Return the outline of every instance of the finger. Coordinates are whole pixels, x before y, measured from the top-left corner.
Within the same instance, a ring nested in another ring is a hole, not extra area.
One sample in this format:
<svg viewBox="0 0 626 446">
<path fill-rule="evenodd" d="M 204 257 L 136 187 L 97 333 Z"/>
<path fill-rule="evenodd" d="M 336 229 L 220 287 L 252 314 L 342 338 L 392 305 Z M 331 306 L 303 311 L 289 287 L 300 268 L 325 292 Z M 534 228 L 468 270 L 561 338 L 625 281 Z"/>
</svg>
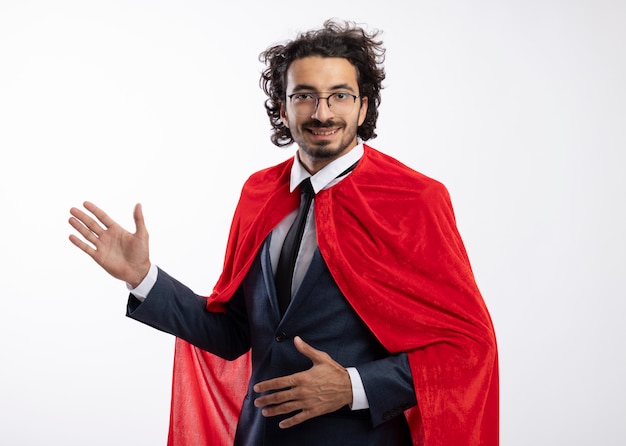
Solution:
<svg viewBox="0 0 626 446">
<path fill-rule="evenodd" d="M 93 258 L 96 252 L 91 246 L 81 240 L 81 239 L 74 235 L 69 235 L 69 239 L 73 244 Z"/>
<path fill-rule="evenodd" d="M 94 204 L 86 200 L 82 205 L 90 212 L 107 228 L 111 226 L 116 224 L 114 220 L 107 215 L 104 211 Z"/>
<path fill-rule="evenodd" d="M 254 385 L 253 390 L 258 393 L 269 392 L 267 391 L 286 389 L 290 388 L 296 385 L 295 379 L 295 375 L 288 375 L 288 376 L 276 378 L 261 382 Z"/>
<path fill-rule="evenodd" d="M 261 396 L 255 399 L 254 404 L 256 407 L 260 407 L 271 406 L 285 403 L 294 400 L 301 398 L 302 395 L 296 390 L 290 387 L 285 389 Z"/>
<path fill-rule="evenodd" d="M 69 220 L 70 225 L 82 235 L 86 240 L 95 245 L 98 239 L 98 236 L 95 231 L 99 232 L 103 230 L 94 222 L 91 223 L 93 229 L 87 227 L 85 222 L 83 222 L 80 218 L 72 216 Z M 76 210 L 80 213 L 82 211 Z"/>
<path fill-rule="evenodd" d="M 279 427 L 283 429 L 289 428 L 315 417 L 318 416 L 311 411 L 306 410 L 302 410 L 295 415 L 280 422 Z"/>
<path fill-rule="evenodd" d="M 101 234 L 104 230 L 94 219 L 80 209 L 74 207 L 70 209 L 70 213 L 75 219 L 92 232 L 97 235 Z M 78 231 L 80 229 L 73 224 L 73 225 Z M 84 235 L 83 231 L 79 231 Z M 72 220 L 69 221 L 72 223 Z"/>
<path fill-rule="evenodd" d="M 301 353 L 309 358 L 315 364 L 327 361 L 330 357 L 324 352 L 320 350 L 314 348 L 308 344 L 298 336 L 294 336 L 294 344 L 297 350 Z"/>
<path fill-rule="evenodd" d="M 261 412 L 264 417 L 270 417 L 280 415 L 289 414 L 302 409 L 302 401 L 288 401 L 280 404 L 263 407 Z"/>
</svg>

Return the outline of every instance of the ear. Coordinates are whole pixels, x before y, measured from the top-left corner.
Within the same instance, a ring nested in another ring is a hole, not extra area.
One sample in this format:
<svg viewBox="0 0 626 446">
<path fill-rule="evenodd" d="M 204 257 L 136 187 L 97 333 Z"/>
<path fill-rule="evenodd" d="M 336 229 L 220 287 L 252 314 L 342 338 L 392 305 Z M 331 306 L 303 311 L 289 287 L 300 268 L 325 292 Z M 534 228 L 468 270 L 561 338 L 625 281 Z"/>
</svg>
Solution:
<svg viewBox="0 0 626 446">
<path fill-rule="evenodd" d="M 365 96 L 361 98 L 361 104 L 359 112 L 358 126 L 361 126 L 365 120 L 367 114 L 368 108 L 368 97 Z"/>
<path fill-rule="evenodd" d="M 289 123 L 288 118 L 286 112 L 285 105 L 286 104 L 282 101 L 279 102 L 280 110 L 280 117 L 282 122 L 285 127 L 289 128 Z"/>
</svg>

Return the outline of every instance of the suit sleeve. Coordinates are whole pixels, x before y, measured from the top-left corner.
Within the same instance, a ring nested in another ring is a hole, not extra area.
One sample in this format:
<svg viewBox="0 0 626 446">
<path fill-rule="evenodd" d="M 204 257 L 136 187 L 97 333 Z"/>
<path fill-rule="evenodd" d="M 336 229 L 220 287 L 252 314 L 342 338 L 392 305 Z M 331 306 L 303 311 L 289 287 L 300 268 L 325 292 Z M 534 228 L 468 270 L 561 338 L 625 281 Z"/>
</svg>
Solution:
<svg viewBox="0 0 626 446">
<path fill-rule="evenodd" d="M 406 353 L 401 353 L 357 366 L 367 396 L 372 423 L 375 427 L 401 414 L 406 410 L 417 404 L 408 357 Z"/>
<path fill-rule="evenodd" d="M 250 347 L 250 339 L 249 326 L 242 292 L 238 291 L 228 303 L 225 312 L 211 312 L 206 309 L 206 299 L 196 294 L 190 289 L 163 271 L 159 269 L 158 279 L 145 300 L 141 302 L 131 294 L 128 301 L 126 315 L 131 318 L 164 332 L 174 335 L 202 349 L 228 360 L 235 359 L 248 351 Z"/>
</svg>

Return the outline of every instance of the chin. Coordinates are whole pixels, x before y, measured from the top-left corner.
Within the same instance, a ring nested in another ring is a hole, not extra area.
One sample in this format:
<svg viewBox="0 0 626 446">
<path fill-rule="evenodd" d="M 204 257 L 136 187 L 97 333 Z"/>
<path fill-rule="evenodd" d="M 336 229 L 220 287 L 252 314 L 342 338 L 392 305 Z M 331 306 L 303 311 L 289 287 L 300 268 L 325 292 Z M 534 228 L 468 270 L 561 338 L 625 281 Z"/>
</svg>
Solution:
<svg viewBox="0 0 626 446">
<path fill-rule="evenodd" d="M 308 142 L 304 141 L 300 142 L 296 141 L 301 149 L 308 155 L 313 158 L 322 159 L 326 159 L 336 157 L 342 154 L 346 150 L 347 146 L 338 142 L 325 141 L 319 142 Z"/>
<path fill-rule="evenodd" d="M 307 154 L 313 158 L 320 159 L 326 159 L 333 158 L 338 156 L 344 152 L 345 148 L 335 148 L 328 146 L 320 146 L 318 145 L 314 147 L 301 147 Z"/>
</svg>

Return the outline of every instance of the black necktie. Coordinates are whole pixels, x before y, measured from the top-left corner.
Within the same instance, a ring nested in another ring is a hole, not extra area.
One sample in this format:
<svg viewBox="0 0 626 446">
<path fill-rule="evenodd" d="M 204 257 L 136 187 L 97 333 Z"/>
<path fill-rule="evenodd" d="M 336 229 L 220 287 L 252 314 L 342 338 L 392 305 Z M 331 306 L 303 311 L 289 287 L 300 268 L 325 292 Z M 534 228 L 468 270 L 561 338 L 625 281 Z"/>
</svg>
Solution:
<svg viewBox="0 0 626 446">
<path fill-rule="evenodd" d="M 307 216 L 315 194 L 312 187 L 310 177 L 300 183 L 301 200 L 296 218 L 289 230 L 287 234 L 281 250 L 275 277 L 276 290 L 280 311 L 283 316 L 291 300 L 291 291 L 296 260 L 298 255 L 303 235 Z M 357 161 L 336 177 L 339 178 L 347 174 L 353 170 L 359 162 Z"/>
<path fill-rule="evenodd" d="M 280 311 L 283 316 L 291 300 L 291 291 L 295 264 L 301 243 L 307 216 L 314 196 L 314 192 L 309 177 L 300 183 L 301 199 L 300 204 L 296 218 L 289 230 L 284 241 L 278 263 L 275 279 L 277 295 Z"/>
</svg>

